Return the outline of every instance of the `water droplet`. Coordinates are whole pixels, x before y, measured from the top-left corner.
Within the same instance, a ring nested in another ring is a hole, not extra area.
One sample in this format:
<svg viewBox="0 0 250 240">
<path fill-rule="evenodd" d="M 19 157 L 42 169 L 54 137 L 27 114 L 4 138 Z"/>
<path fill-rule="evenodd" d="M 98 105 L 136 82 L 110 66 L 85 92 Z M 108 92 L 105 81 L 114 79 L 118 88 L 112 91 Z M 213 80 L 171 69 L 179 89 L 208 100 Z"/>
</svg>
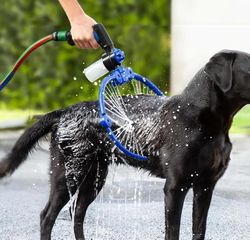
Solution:
<svg viewBox="0 0 250 240">
<path fill-rule="evenodd" d="M 96 82 L 94 82 L 94 84 L 96 87 L 98 83 Z"/>
<path fill-rule="evenodd" d="M 73 80 L 76 81 L 78 79 L 75 77 L 73 77 Z"/>
<path fill-rule="evenodd" d="M 173 119 L 177 119 L 177 117 L 175 116 L 173 116 Z"/>
<path fill-rule="evenodd" d="M 83 89 L 83 86 L 80 86 L 80 89 Z"/>
</svg>

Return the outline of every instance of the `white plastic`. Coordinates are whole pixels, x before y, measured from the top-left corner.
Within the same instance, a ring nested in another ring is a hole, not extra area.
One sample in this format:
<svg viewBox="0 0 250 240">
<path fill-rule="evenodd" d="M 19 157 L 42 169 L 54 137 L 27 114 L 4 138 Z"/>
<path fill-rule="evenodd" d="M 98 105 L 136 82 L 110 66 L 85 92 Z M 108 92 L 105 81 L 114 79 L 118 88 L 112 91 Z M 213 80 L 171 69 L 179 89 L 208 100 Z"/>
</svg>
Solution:
<svg viewBox="0 0 250 240">
<path fill-rule="evenodd" d="M 95 62 L 85 69 L 84 70 L 83 72 L 88 80 L 91 82 L 93 82 L 95 81 L 104 75 L 109 72 L 103 63 L 103 60 L 101 59 Z"/>
</svg>

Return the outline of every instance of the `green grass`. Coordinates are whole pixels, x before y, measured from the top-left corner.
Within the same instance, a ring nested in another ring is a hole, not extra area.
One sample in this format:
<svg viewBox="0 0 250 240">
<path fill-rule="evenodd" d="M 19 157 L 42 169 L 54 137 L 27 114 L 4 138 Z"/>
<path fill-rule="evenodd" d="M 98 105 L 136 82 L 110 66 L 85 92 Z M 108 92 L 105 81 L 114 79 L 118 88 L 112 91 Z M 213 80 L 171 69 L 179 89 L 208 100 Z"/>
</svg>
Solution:
<svg viewBox="0 0 250 240">
<path fill-rule="evenodd" d="M 6 110 L 0 109 L 0 122 L 8 121 L 9 120 L 20 119 L 32 117 L 32 116 L 42 114 L 42 111 L 32 110 Z"/>
<path fill-rule="evenodd" d="M 250 106 L 246 106 L 239 112 L 238 112 L 234 118 L 233 124 L 231 128 L 230 133 L 245 134 L 250 134 Z M 36 115 L 43 114 L 43 112 L 42 111 L 32 110 L 4 110 L 6 109 L 2 110 L 0 108 L 0 122 L 2 121 L 6 121 L 16 119 L 28 118 L 33 116 Z"/>
<path fill-rule="evenodd" d="M 250 106 L 248 105 L 247 105 L 238 112 L 234 118 L 233 124 L 230 131 L 232 133 L 250 134 Z"/>
</svg>

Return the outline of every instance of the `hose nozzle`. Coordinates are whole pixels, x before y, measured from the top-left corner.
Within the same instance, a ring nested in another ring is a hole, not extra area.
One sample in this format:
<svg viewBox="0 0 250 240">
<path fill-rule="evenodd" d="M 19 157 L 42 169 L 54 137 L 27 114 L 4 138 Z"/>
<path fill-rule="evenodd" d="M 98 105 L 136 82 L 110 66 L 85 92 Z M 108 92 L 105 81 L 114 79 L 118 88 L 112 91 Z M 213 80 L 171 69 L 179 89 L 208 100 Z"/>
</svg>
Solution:
<svg viewBox="0 0 250 240">
<path fill-rule="evenodd" d="M 121 63 L 124 59 L 124 52 L 119 49 L 114 48 L 113 51 L 112 51 L 108 53 L 107 52 L 103 54 L 102 58 L 92 64 L 88 67 L 84 69 L 83 73 L 84 73 L 86 77 L 90 82 L 94 82 L 95 81 L 109 72 L 112 71 L 122 64 Z"/>
</svg>

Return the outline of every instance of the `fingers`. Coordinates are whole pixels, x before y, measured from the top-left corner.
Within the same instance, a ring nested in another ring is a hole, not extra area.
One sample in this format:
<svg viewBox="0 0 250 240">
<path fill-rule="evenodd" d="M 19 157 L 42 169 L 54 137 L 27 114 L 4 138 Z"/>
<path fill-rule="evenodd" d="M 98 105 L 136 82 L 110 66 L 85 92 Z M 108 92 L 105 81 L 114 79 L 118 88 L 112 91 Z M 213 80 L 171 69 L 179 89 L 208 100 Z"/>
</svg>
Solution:
<svg viewBox="0 0 250 240">
<path fill-rule="evenodd" d="M 91 44 L 92 48 L 96 49 L 99 48 L 99 44 L 95 41 L 97 40 L 93 40 L 89 43 Z"/>
<path fill-rule="evenodd" d="M 93 48 L 95 49 L 99 47 L 99 46 L 94 37 L 93 32 L 93 25 L 96 24 L 96 21 L 92 18 L 85 14 L 82 15 L 76 19 L 74 17 L 74 21 L 71 21 L 71 32 L 72 38 L 78 48 L 83 49 L 89 49 Z"/>
<path fill-rule="evenodd" d="M 89 42 L 84 42 L 84 48 L 87 49 L 91 49 L 92 47 Z"/>
<path fill-rule="evenodd" d="M 74 42 L 77 47 L 81 49 L 85 48 L 85 46 L 81 43 L 83 42 L 77 39 L 73 39 Z"/>
<path fill-rule="evenodd" d="M 76 36 L 78 37 L 74 37 L 73 40 L 77 47 L 81 49 L 93 49 L 91 48 L 95 49 L 99 48 L 99 45 L 94 38 L 94 37 L 90 36 L 92 37 L 86 37 Z"/>
</svg>

